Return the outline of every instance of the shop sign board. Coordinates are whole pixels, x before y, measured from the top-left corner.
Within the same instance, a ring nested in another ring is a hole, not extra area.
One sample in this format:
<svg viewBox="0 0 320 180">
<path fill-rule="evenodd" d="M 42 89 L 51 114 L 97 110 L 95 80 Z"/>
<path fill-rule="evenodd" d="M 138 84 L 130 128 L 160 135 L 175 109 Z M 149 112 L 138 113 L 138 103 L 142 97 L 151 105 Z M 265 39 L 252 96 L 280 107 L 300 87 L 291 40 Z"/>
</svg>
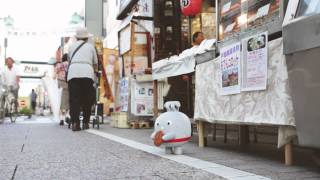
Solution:
<svg viewBox="0 0 320 180">
<path fill-rule="evenodd" d="M 265 90 L 267 86 L 267 75 L 268 53 L 268 32 L 264 32 L 247 38 L 242 40 L 242 86 L 241 91 L 248 91 Z"/>
<path fill-rule="evenodd" d="M 22 63 L 21 64 L 17 66 L 19 73 L 20 76 L 25 77 L 35 77 L 37 78 L 43 76 L 45 73 L 46 72 L 50 74 L 53 72 L 53 67 L 52 65 L 44 64 Z"/>
<path fill-rule="evenodd" d="M 227 95 L 240 93 L 240 87 L 241 62 L 241 44 L 242 43 L 238 42 L 221 48 L 220 66 L 221 78 L 221 89 L 220 94 L 223 95 Z"/>
</svg>

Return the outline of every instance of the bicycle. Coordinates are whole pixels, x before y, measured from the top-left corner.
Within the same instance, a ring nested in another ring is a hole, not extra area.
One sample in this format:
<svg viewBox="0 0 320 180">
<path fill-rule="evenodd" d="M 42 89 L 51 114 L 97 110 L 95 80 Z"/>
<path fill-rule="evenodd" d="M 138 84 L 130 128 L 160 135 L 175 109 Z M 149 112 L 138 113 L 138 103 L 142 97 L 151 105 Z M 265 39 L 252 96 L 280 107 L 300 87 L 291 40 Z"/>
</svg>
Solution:
<svg viewBox="0 0 320 180">
<path fill-rule="evenodd" d="M 3 116 L 3 120 L 6 114 L 7 115 L 8 115 L 10 119 L 10 120 L 13 124 L 16 120 L 18 115 L 17 106 L 17 100 L 13 92 L 13 87 L 11 86 L 6 87 L 2 88 L 1 101 L 1 112 Z"/>
</svg>

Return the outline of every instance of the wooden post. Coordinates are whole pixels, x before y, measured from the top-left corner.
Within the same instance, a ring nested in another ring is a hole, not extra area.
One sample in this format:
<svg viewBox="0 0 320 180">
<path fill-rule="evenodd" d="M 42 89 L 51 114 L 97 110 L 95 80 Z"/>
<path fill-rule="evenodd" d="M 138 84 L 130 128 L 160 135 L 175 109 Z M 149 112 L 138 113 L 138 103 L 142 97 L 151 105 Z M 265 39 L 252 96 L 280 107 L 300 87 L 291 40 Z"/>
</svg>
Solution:
<svg viewBox="0 0 320 180">
<path fill-rule="evenodd" d="M 293 165 L 293 145 L 291 140 L 289 143 L 285 145 L 285 165 L 289 166 Z"/>
<path fill-rule="evenodd" d="M 247 125 L 240 125 L 239 128 L 239 145 L 244 145 L 249 143 L 249 126 Z"/>
<path fill-rule="evenodd" d="M 205 140 L 204 135 L 205 137 L 204 126 L 204 122 L 202 121 L 197 121 L 198 136 L 199 140 L 199 147 L 204 147 L 205 145 Z"/>
<path fill-rule="evenodd" d="M 254 136 L 254 143 L 258 143 L 257 130 L 257 126 L 254 126 L 253 132 Z"/>
<path fill-rule="evenodd" d="M 224 127 L 224 143 L 227 143 L 227 124 L 225 124 Z"/>
<path fill-rule="evenodd" d="M 158 103 L 158 82 L 159 81 L 155 80 L 153 82 L 153 105 L 154 117 L 157 118 L 159 114 Z"/>
<path fill-rule="evenodd" d="M 212 134 L 213 138 L 212 136 L 213 141 L 216 141 L 216 123 L 213 124 L 213 129 Z"/>
</svg>

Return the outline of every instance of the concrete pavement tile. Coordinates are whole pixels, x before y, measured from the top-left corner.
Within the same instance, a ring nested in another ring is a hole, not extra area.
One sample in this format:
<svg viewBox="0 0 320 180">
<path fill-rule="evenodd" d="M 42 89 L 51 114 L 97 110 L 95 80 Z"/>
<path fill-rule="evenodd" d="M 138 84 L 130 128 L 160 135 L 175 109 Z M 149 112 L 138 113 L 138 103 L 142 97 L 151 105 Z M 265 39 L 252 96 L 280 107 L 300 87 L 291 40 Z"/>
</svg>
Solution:
<svg viewBox="0 0 320 180">
<path fill-rule="evenodd" d="M 0 165 L 0 180 L 7 180 L 11 179 L 15 168 L 15 165 L 13 164 L 9 164 L 5 165 Z"/>
<path fill-rule="evenodd" d="M 73 164 L 55 163 L 44 163 L 40 166 L 32 164 L 27 164 L 19 165 L 16 173 L 15 180 L 36 179 L 51 179 L 66 179 L 66 177 L 70 179 L 80 179 L 80 170 L 79 166 Z"/>
<path fill-rule="evenodd" d="M 173 173 L 163 174 L 159 174 L 160 177 L 165 179 L 172 180 L 182 180 L 180 179 L 187 180 L 210 180 L 224 180 L 225 178 L 220 177 L 216 175 L 211 174 L 204 172 L 194 171 L 191 171 L 187 172 Z"/>
</svg>

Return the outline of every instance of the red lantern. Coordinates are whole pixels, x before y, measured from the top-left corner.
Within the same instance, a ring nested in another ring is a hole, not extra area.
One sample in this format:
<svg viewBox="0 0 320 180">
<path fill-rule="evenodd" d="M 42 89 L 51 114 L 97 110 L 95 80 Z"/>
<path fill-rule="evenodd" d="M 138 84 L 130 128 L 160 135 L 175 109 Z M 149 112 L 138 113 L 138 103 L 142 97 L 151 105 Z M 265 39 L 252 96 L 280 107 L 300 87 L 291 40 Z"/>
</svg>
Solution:
<svg viewBox="0 0 320 180">
<path fill-rule="evenodd" d="M 180 0 L 181 7 L 182 13 L 186 16 L 190 16 L 195 15 L 201 12 L 202 6 L 202 0 Z"/>
</svg>

